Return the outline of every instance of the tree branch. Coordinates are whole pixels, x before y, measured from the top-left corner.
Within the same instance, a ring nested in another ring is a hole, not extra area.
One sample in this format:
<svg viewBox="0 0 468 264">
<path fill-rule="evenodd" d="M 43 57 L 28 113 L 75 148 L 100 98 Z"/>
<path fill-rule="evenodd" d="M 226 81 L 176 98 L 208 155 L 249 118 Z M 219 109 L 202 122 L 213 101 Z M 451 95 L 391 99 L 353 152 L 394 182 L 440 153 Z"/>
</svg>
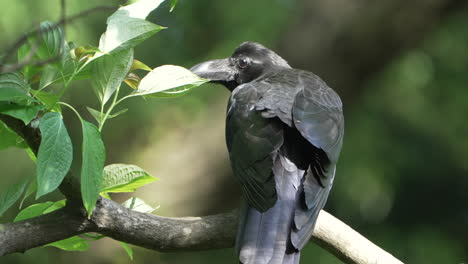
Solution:
<svg viewBox="0 0 468 264">
<path fill-rule="evenodd" d="M 13 54 L 16 54 L 16 51 L 32 36 L 50 31 L 65 24 L 70 23 L 78 19 L 85 17 L 94 12 L 103 11 L 113 10 L 117 7 L 115 6 L 102 5 L 81 12 L 77 14 L 73 15 L 69 17 L 63 17 L 63 9 L 62 12 L 62 16 L 60 20 L 52 26 L 45 30 L 38 28 L 28 33 L 23 35 L 16 40 L 11 46 L 7 48 L 3 58 L 1 59 L 0 64 L 0 73 L 4 73 L 14 71 L 20 69 L 26 65 L 33 65 L 37 64 L 41 65 L 49 63 L 55 61 L 58 57 L 48 59 L 35 62 L 30 60 L 21 62 L 16 64 L 7 65 L 6 63 Z M 63 4 L 62 8 L 65 8 Z"/>
<path fill-rule="evenodd" d="M 72 205 L 68 205 L 64 208 L 48 214 L 19 222 L 0 225 L 0 256 L 17 252 L 23 252 L 28 249 L 40 246 L 86 232 L 97 232 L 115 239 L 157 251 L 179 251 L 229 248 L 233 247 L 238 223 L 238 211 L 222 214 L 200 217 L 183 217 L 179 218 L 165 217 L 136 212 L 110 200 L 100 198 L 91 219 L 86 219 L 86 212 Z M 402 262 L 380 248 L 339 220 L 322 210 L 319 216 L 313 235 L 313 240 L 319 245 L 346 263 L 359 264 L 402 264 Z"/>
</svg>

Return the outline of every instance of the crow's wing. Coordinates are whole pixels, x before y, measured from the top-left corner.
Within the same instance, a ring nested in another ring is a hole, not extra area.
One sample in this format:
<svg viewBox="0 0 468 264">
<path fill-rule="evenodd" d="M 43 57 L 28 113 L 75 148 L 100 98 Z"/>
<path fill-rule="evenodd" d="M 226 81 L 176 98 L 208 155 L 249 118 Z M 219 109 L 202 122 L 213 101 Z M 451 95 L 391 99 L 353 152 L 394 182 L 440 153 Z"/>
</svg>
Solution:
<svg viewBox="0 0 468 264">
<path fill-rule="evenodd" d="M 338 95 L 330 88 L 317 76 L 309 72 L 301 71 L 298 75 L 298 89 L 292 108 L 292 113 L 294 125 L 307 140 L 316 147 L 322 149 L 327 155 L 332 164 L 336 164 L 341 150 L 342 142 L 344 131 L 344 120 L 342 112 L 342 104 Z"/>
<path fill-rule="evenodd" d="M 293 143 L 292 148 L 299 152 L 298 148 L 306 148 L 310 150 L 301 153 L 302 157 L 298 159 L 300 163 L 306 162 L 308 167 L 299 190 L 303 195 L 299 195 L 296 208 L 294 221 L 295 225 L 291 237 L 291 241 L 296 248 L 301 249 L 310 238 L 318 214 L 325 204 L 334 178 L 336 164 L 341 149 L 344 130 L 344 119 L 342 113 L 342 104 L 338 95 L 317 76 L 309 72 L 297 70 L 287 69 L 259 81 L 256 87 L 263 85 L 267 91 L 262 96 L 256 104 L 256 109 L 262 112 L 262 117 L 273 118 L 277 117 L 285 124 L 298 131 L 307 144 Z"/>
<path fill-rule="evenodd" d="M 291 241 L 295 247 L 301 249 L 310 239 L 318 214 L 325 204 L 334 179 L 336 164 L 341 150 L 344 131 L 344 118 L 342 112 L 342 104 L 338 95 L 330 88 L 317 76 L 309 72 L 301 71 L 298 75 L 298 85 L 299 89 L 296 95 L 292 108 L 292 112 L 293 124 L 305 139 L 317 148 L 316 153 L 305 176 L 303 183 L 304 201 L 298 201 L 294 218 L 295 226 L 291 235 Z"/>
<path fill-rule="evenodd" d="M 283 142 L 283 133 L 281 121 L 264 118 L 260 112 L 256 111 L 254 106 L 263 92 L 260 88 L 265 88 L 262 86 L 257 87 L 251 84 L 245 84 L 236 88 L 231 95 L 228 107 L 226 126 L 226 141 L 230 156 L 232 169 L 240 182 L 245 197 L 251 206 L 262 212 L 270 208 L 275 204 L 277 197 L 272 169 L 276 151 L 280 148 Z"/>
</svg>

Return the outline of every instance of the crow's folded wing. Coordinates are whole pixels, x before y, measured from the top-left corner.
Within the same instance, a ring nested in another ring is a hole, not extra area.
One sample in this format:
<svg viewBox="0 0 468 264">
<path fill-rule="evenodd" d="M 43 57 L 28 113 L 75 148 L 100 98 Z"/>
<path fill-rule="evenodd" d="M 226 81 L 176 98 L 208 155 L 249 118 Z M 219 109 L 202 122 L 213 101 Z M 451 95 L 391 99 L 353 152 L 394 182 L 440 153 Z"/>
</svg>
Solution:
<svg viewBox="0 0 468 264">
<path fill-rule="evenodd" d="M 261 113 L 255 110 L 254 104 L 257 100 L 260 92 L 254 87 L 249 84 L 245 84 L 235 90 L 231 96 L 228 108 L 226 124 L 226 140 L 231 162 L 231 165 L 235 175 L 240 182 L 245 197 L 251 206 L 262 212 L 270 208 L 275 204 L 277 197 L 274 178 L 272 172 L 274 155 L 281 146 L 283 142 L 283 133 L 281 121 L 264 118 Z"/>
</svg>

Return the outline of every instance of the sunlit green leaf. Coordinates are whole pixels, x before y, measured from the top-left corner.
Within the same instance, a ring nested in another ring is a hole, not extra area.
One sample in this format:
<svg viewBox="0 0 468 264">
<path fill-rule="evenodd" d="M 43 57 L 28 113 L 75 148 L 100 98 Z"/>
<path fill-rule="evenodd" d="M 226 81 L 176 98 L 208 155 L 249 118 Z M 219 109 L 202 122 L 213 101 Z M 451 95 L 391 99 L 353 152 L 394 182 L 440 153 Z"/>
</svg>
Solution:
<svg viewBox="0 0 468 264">
<path fill-rule="evenodd" d="M 4 212 L 10 208 L 20 197 L 24 191 L 26 186 L 29 181 L 29 178 L 27 178 L 22 181 L 18 183 L 9 186 L 6 190 L 1 193 L 0 194 L 0 217 L 2 216 Z"/>
<path fill-rule="evenodd" d="M 94 125 L 82 119 L 83 141 L 82 151 L 83 155 L 82 159 L 81 178 L 81 191 L 84 205 L 88 213 L 88 216 L 90 216 L 101 191 L 104 164 L 105 160 L 105 148 L 98 130 Z"/>
<path fill-rule="evenodd" d="M 153 70 L 148 66 L 142 62 L 138 60 L 134 59 L 132 65 L 130 69 L 130 72 L 137 70 L 141 70 L 150 71 Z"/>
<path fill-rule="evenodd" d="M 102 56 L 93 62 L 92 69 L 92 77 L 91 79 L 94 90 L 100 101 L 105 104 L 124 80 L 133 62 L 133 49 L 122 50 L 122 51 Z"/>
<path fill-rule="evenodd" d="M 134 73 L 129 73 L 124 81 L 125 83 L 133 89 L 137 89 L 139 84 L 141 80 L 141 78 L 137 75 Z"/>
<path fill-rule="evenodd" d="M 138 88 L 131 96 L 144 95 L 163 95 L 161 96 L 170 95 L 168 96 L 186 92 L 189 90 L 206 83 L 208 80 L 199 77 L 187 69 L 179 66 L 171 65 L 164 65 L 154 69 L 142 79 Z"/>
<path fill-rule="evenodd" d="M 139 167 L 134 165 L 120 164 L 113 164 L 105 167 L 104 169 L 103 184 L 101 192 L 134 192 L 137 188 L 146 185 L 158 179 L 149 174 L 144 170 Z"/>
<path fill-rule="evenodd" d="M 11 103 L 1 102 L 0 103 L 0 113 L 14 117 L 21 120 L 27 125 L 33 119 L 37 116 L 38 112 L 44 109 L 44 105 L 20 105 Z"/>
<path fill-rule="evenodd" d="M 170 11 L 171 13 L 173 11 L 177 4 L 178 0 L 171 0 Z"/>
<path fill-rule="evenodd" d="M 53 191 L 58 187 L 67 173 L 71 165 L 73 153 L 71 140 L 68 134 L 67 130 L 60 114 L 55 112 L 49 112 L 41 118 L 39 127 L 41 132 L 42 138 L 38 154 L 37 171 L 38 189 L 36 194 L 36 198 Z"/>
<path fill-rule="evenodd" d="M 105 53 L 118 51 L 118 50 L 131 48 L 135 46 L 164 28 L 144 20 L 150 12 L 160 5 L 164 0 L 141 0 L 137 2 L 126 6 L 120 7 L 117 11 L 110 16 L 107 21 L 107 27 L 106 32 L 102 34 L 99 44 L 99 49 Z"/>
<path fill-rule="evenodd" d="M 124 242 L 119 241 L 120 244 L 124 249 L 131 260 L 133 260 L 133 251 L 130 245 Z"/>
<path fill-rule="evenodd" d="M 58 248 L 67 251 L 85 251 L 89 249 L 89 244 L 86 240 L 82 238 L 77 236 L 74 236 L 63 240 L 51 243 L 44 246 L 50 246 Z"/>
<path fill-rule="evenodd" d="M 132 210 L 143 213 L 150 213 L 157 209 L 158 208 L 154 208 L 147 204 L 141 199 L 139 198 L 133 197 L 121 204 L 124 206 Z"/>
</svg>

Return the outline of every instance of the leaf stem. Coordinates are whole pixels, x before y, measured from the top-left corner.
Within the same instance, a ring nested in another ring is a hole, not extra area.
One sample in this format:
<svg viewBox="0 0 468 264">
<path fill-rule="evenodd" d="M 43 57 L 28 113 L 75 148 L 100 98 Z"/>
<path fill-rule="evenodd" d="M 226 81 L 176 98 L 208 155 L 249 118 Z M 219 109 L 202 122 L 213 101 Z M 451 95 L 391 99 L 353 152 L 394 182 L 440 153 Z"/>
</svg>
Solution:
<svg viewBox="0 0 468 264">
<path fill-rule="evenodd" d="M 119 85 L 116 90 L 115 93 L 113 100 L 111 104 L 107 110 L 104 116 L 100 122 L 98 130 L 101 132 L 103 128 L 104 124 L 114 107 L 123 100 L 117 100 L 121 85 Z M 104 107 L 104 103 L 101 103 L 101 113 L 103 113 Z"/>
<path fill-rule="evenodd" d="M 72 110 L 77 116 L 80 120 L 83 120 L 81 116 L 76 109 L 72 106 L 64 102 L 59 102 L 57 103 L 65 106 Z"/>
</svg>

